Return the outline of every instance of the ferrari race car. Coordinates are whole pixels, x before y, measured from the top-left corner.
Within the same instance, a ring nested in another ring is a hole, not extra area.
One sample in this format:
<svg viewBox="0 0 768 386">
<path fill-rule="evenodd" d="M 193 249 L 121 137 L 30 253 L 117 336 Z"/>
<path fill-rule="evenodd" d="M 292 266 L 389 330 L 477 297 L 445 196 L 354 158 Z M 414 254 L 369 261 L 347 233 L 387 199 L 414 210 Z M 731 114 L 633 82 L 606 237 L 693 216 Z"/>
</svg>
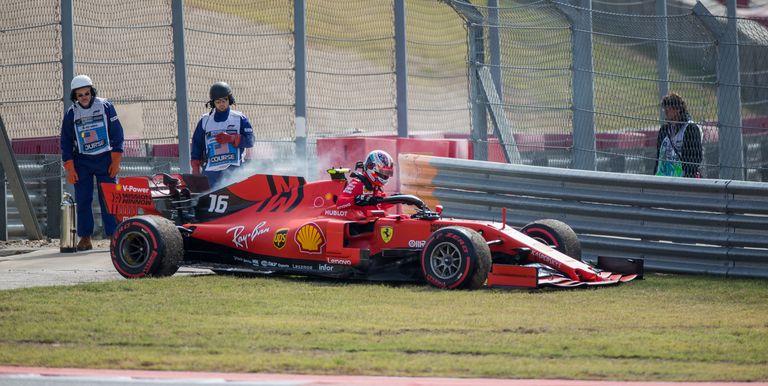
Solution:
<svg viewBox="0 0 768 386">
<path fill-rule="evenodd" d="M 582 262 L 579 238 L 570 227 L 557 220 L 538 220 L 518 230 L 502 223 L 441 217 L 442 207 L 431 209 L 418 197 L 411 195 L 391 195 L 382 201 L 408 209 L 413 214 L 391 213 L 381 210 L 338 209 L 334 201 L 346 186 L 349 169 L 330 169 L 331 180 L 307 182 L 301 177 L 258 174 L 220 189 L 209 190 L 207 177 L 188 174 L 121 178 L 117 184 L 102 183 L 102 191 L 110 211 L 120 222 L 111 240 L 111 256 L 114 267 L 125 278 L 171 276 L 182 266 L 206 268 L 218 273 L 268 273 L 382 281 L 424 281 L 436 287 L 450 289 L 477 289 L 483 287 L 567 287 L 614 284 L 642 277 L 642 260 L 599 257 L 596 267 Z"/>
</svg>

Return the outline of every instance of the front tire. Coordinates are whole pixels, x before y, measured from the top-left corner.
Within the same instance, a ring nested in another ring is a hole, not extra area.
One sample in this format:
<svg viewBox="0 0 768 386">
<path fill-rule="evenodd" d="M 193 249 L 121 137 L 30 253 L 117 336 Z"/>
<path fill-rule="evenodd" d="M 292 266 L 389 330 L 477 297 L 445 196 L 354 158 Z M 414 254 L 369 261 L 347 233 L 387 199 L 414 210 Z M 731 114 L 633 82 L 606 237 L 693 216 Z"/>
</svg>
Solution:
<svg viewBox="0 0 768 386">
<path fill-rule="evenodd" d="M 490 250 L 484 238 L 476 231 L 464 227 L 453 226 L 440 229 L 434 232 L 426 242 L 421 258 L 422 275 L 432 285 L 439 288 L 452 289 L 464 288 L 469 289 L 479 289 L 485 284 L 491 265 L 491 255 Z"/>
<path fill-rule="evenodd" d="M 559 251 L 578 261 L 582 261 L 581 245 L 577 235 L 570 226 L 561 221 L 552 219 L 544 219 L 535 221 L 524 226 L 521 230 L 522 233 Z"/>
<path fill-rule="evenodd" d="M 183 241 L 180 233 L 173 222 L 160 216 L 147 215 L 130 218 L 119 224 L 111 240 L 111 254 L 113 265 L 121 275 L 127 278 L 160 277 L 173 275 L 178 269 L 178 264 L 183 258 Z"/>
</svg>

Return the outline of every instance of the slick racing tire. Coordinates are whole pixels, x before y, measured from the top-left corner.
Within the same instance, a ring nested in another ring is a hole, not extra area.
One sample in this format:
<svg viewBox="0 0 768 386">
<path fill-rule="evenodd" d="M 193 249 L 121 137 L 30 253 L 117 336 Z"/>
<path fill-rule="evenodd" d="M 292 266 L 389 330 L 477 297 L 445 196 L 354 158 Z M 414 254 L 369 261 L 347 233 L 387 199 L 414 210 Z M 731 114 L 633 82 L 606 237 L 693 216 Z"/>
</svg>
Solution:
<svg viewBox="0 0 768 386">
<path fill-rule="evenodd" d="M 147 215 L 130 218 L 119 224 L 111 240 L 111 257 L 114 266 L 121 275 L 127 278 L 155 277 L 172 276 L 178 269 L 178 264 L 183 258 L 183 241 L 180 233 L 173 222 L 160 216 Z"/>
<path fill-rule="evenodd" d="M 476 231 L 464 227 L 452 226 L 439 229 L 433 233 L 427 241 L 421 255 L 421 263 L 422 273 L 427 282 L 436 287 L 448 289 L 477 289 L 482 287 L 485 283 L 490 270 L 491 262 L 491 255 L 490 250 L 484 238 Z"/>
<path fill-rule="evenodd" d="M 582 261 L 581 245 L 577 235 L 570 226 L 558 220 L 550 219 L 543 219 L 535 221 L 524 226 L 521 230 L 521 232 L 532 238 L 549 246 L 579 261 Z"/>
</svg>

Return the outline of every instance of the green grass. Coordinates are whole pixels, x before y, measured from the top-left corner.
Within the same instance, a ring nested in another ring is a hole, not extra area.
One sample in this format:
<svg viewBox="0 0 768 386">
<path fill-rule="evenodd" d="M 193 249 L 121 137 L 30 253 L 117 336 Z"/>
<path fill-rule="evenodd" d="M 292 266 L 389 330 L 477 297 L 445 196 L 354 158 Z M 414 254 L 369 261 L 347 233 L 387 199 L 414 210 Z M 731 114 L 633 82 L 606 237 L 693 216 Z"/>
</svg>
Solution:
<svg viewBox="0 0 768 386">
<path fill-rule="evenodd" d="M 216 276 L 183 277 L 0 291 L 0 365 L 134 369 L 474 377 L 598 379 L 689 381 L 768 381 L 768 281 L 698 276 L 651 275 L 645 280 L 610 288 L 557 291 L 496 290 L 468 291 L 443 291 L 420 285 L 394 286 L 364 283 L 319 282 L 285 278 L 240 278 Z"/>
</svg>

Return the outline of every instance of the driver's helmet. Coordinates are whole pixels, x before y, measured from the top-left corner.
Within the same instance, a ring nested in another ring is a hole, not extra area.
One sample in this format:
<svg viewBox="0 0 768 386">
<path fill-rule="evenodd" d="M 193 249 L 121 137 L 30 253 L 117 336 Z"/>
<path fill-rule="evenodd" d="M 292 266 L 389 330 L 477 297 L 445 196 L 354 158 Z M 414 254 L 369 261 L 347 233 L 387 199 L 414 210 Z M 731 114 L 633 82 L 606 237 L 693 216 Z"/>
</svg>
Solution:
<svg viewBox="0 0 768 386">
<path fill-rule="evenodd" d="M 384 186 L 393 174 L 394 163 L 392 157 L 387 152 L 380 150 L 374 150 L 369 153 L 364 163 L 364 173 L 368 180 L 375 186 L 380 187 Z"/>
</svg>

